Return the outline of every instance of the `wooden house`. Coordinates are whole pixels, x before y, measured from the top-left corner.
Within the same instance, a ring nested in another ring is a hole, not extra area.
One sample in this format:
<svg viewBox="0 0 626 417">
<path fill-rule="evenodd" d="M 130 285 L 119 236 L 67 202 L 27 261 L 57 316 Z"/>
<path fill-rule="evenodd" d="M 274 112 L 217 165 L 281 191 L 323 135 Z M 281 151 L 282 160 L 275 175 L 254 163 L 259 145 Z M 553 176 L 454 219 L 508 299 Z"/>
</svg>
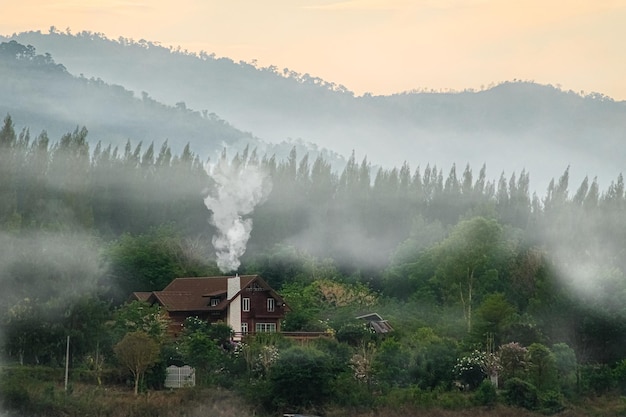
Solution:
<svg viewBox="0 0 626 417">
<path fill-rule="evenodd" d="M 259 275 L 225 276 L 177 278 L 161 291 L 145 292 L 136 292 L 132 294 L 131 299 L 145 301 L 153 305 L 158 303 L 167 313 L 171 321 L 169 331 L 175 337 L 182 331 L 185 320 L 189 317 L 195 317 L 212 322 L 222 322 L 228 324 L 234 331 L 236 340 L 249 333 L 272 332 L 280 332 L 280 324 L 289 308 L 279 294 L 274 290 Z"/>
</svg>

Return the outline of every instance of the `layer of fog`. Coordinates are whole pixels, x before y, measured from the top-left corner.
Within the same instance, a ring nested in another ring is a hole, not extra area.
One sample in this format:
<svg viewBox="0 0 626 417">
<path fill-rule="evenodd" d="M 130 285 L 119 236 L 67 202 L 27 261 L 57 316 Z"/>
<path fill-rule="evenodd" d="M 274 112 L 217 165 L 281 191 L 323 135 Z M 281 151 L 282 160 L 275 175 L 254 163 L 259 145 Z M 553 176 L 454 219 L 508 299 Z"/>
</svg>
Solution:
<svg viewBox="0 0 626 417">
<path fill-rule="evenodd" d="M 240 129 L 270 141 L 297 137 L 348 156 L 353 149 L 359 160 L 365 156 L 375 165 L 399 167 L 406 160 L 412 168 L 436 165 L 446 174 L 452 164 L 460 171 L 468 162 L 475 172 L 486 163 L 489 178 L 496 179 L 503 171 L 507 177 L 524 169 L 530 173 L 532 189 L 541 198 L 550 179 L 559 177 L 570 166 L 572 188 L 577 187 L 585 176 L 597 177 L 601 191 L 622 171 L 624 158 L 623 141 L 625 132 L 613 123 L 624 107 L 617 103 L 591 103 L 607 106 L 606 127 L 596 122 L 602 119 L 602 109 L 598 110 L 600 116 L 586 127 L 578 120 L 566 120 L 577 113 L 564 111 L 561 120 L 544 120 L 545 125 L 537 126 L 537 119 L 510 114 L 512 121 L 486 115 L 483 120 L 499 126 L 469 123 L 470 127 L 441 125 L 458 108 L 442 102 L 437 113 L 437 102 L 424 109 L 414 109 L 408 113 L 419 120 L 402 117 L 399 109 L 385 106 L 374 98 L 355 98 L 346 93 L 328 92 L 328 100 L 316 89 L 292 80 L 276 81 L 271 74 L 265 74 L 267 82 L 249 86 L 232 76 L 220 91 L 199 87 L 189 78 L 188 83 L 171 81 L 180 72 L 152 71 L 153 65 L 136 65 L 134 72 L 122 65 L 136 54 L 147 52 L 135 49 L 127 50 L 128 57 L 109 60 L 110 55 L 101 50 L 82 50 L 67 48 L 46 37 L 30 39 L 40 52 L 49 52 L 72 73 L 103 78 L 107 82 L 119 84 L 139 95 L 145 91 L 158 100 L 170 105 L 184 101 L 189 109 L 208 109 Z M 609 284 L 616 274 L 601 265 L 612 265 L 598 253 L 612 259 L 623 254 L 619 247 L 591 251 L 596 255 L 589 257 L 579 248 L 568 247 L 567 235 L 556 232 L 545 237 L 557 250 L 554 259 L 564 281 L 582 296 L 612 297 Z M 79 124 L 99 123 L 97 117 L 87 118 L 86 113 L 113 118 L 94 139 L 124 141 L 124 131 L 108 131 L 111 127 L 126 121 L 146 130 L 145 137 L 132 137 L 133 141 L 160 141 L 166 139 L 167 133 L 156 134 L 129 114 L 116 113 L 114 102 L 103 102 L 101 106 L 87 108 L 81 117 L 44 99 L 41 104 L 52 111 L 52 118 L 74 119 Z M 390 243 L 370 238 L 356 223 L 346 222 L 340 226 L 341 241 L 337 255 L 350 261 L 381 265 L 388 261 Z M 295 236 L 288 237 L 287 242 L 316 253 L 327 244 L 314 217 L 307 219 L 309 227 Z M 196 71 L 204 68 L 195 58 L 182 56 L 172 61 L 195 76 L 207 76 Z M 167 192 L 157 192 L 145 197 L 144 189 L 128 190 L 127 196 L 149 200 L 153 198 L 171 198 Z M 234 151 L 248 145 L 249 135 L 230 145 Z M 248 66 L 239 66 L 239 75 L 257 74 L 257 70 Z M 287 95 L 278 94 L 269 87 L 283 82 Z M 223 140 L 211 144 L 211 156 L 224 146 Z M 212 76 L 211 85 L 219 85 L 223 72 Z M 32 110 L 19 108 L 18 102 L 25 97 L 16 97 L 14 105 L 26 114 Z M 88 52 L 102 55 L 106 62 L 95 60 Z M 584 106 L 583 98 L 573 97 L 574 104 Z M 223 62 L 226 71 L 237 67 Z M 254 93 L 249 100 L 241 99 L 249 92 Z M 591 240 L 602 241 L 602 236 L 591 236 Z M 502 96 L 514 101 L 520 96 Z M 441 120 L 430 119 L 435 114 L 440 114 Z M 182 195 L 192 190 L 176 189 Z M 183 132 L 176 140 L 186 140 Z M 233 95 L 237 88 L 244 93 Z M 165 54 L 162 59 L 172 58 Z"/>
<path fill-rule="evenodd" d="M 54 300 L 65 303 L 77 296 L 94 291 L 100 286 L 107 286 L 104 281 L 106 268 L 101 257 L 101 244 L 93 236 L 80 232 L 61 232 L 47 231 L 29 233 L 18 235 L 6 233 L 0 234 L 0 279 L 3 290 L 0 298 L 4 304 L 27 298 L 43 302 Z"/>
<path fill-rule="evenodd" d="M 339 263 L 359 264 L 376 269 L 382 268 L 388 263 L 394 248 L 403 241 L 401 236 L 373 236 L 367 233 L 357 221 L 348 219 L 334 226 L 335 236 L 340 236 L 339 240 L 331 242 L 325 232 L 325 217 L 316 214 L 319 207 L 308 207 L 299 213 L 305 226 L 293 236 L 287 236 L 284 242 L 314 255 L 328 253 L 329 246 L 334 249 L 334 255 Z M 246 249 L 247 236 L 254 232 L 249 221 L 254 214 L 254 205 L 264 202 L 268 189 L 265 177 L 255 174 L 252 167 L 231 172 L 228 164 L 217 165 L 221 170 L 213 171 L 214 181 L 222 182 L 222 190 L 235 197 L 229 204 L 223 195 L 210 200 L 208 206 L 209 210 L 195 227 L 200 234 L 198 238 L 208 242 L 220 238 L 210 235 L 211 229 L 207 227 L 209 217 L 218 212 L 215 203 L 231 206 L 233 217 L 227 217 L 231 225 L 233 220 L 243 226 L 245 234 L 235 236 L 236 250 L 232 250 L 231 242 L 217 252 L 224 253 L 228 261 L 220 265 L 225 272 L 237 270 L 239 259 Z M 608 252 L 606 244 L 599 245 L 603 238 L 588 226 L 588 248 L 569 247 L 574 244 L 568 237 L 569 228 L 554 229 L 540 239 L 554 249 L 554 260 L 565 282 L 582 295 L 595 294 L 592 290 L 603 286 L 601 278 L 615 276 L 599 267 L 612 264 L 607 259 L 615 259 L 621 253 L 619 247 L 611 247 Z M 192 183 L 181 178 L 159 184 L 155 187 L 147 187 L 142 183 L 128 181 L 129 172 L 119 171 L 119 176 L 108 177 L 99 183 L 101 188 L 117 190 L 115 199 L 147 207 L 154 203 L 173 201 L 197 201 L 200 206 L 205 195 L 201 191 L 209 183 L 202 184 Z M 86 184 L 80 177 L 72 177 L 72 182 L 62 176 L 48 175 L 45 179 L 47 188 L 62 193 L 71 193 L 83 190 Z M 42 217 L 56 218 L 60 225 L 72 223 L 72 213 L 61 201 L 52 199 L 39 209 Z M 8 245 L 14 250 L 4 252 L 4 263 L 16 262 L 35 253 L 36 259 L 43 258 L 23 243 Z M 65 242 L 54 244 L 55 249 L 63 248 L 69 253 L 76 252 L 69 248 L 75 243 L 80 250 L 91 246 L 61 231 L 59 239 Z M 577 190 L 576 169 L 570 168 L 570 190 Z M 43 248 L 55 237 L 53 231 L 41 236 Z M 288 211 L 295 209 L 289 199 L 281 201 L 281 209 Z M 496 184 L 498 175 L 488 168 L 488 180 Z M 338 205 L 335 210 L 348 212 L 351 208 Z M 29 238 L 32 245 L 36 244 L 39 237 L 34 235 Z M 575 227 L 584 229 L 584 223 L 580 218 Z M 600 291 L 597 296 L 601 298 L 612 294 Z M 25 178 L 35 178 L 37 173 L 26 173 Z M 229 235 L 228 227 L 223 226 L 223 237 Z M 549 160 L 549 153 L 540 152 L 541 157 Z M 442 170 L 445 178 L 449 168 L 444 166 Z M 562 168 L 555 171 L 556 177 L 563 173 Z M 471 166 L 476 176 L 478 167 Z M 538 198 L 543 198 L 546 193 L 538 193 Z M 280 217 L 280 211 L 271 214 Z M 379 213 L 383 218 L 387 213 Z M 172 217 L 171 221 L 181 221 Z M 81 289 L 80 285 L 71 288 Z M 22 295 L 29 293 L 17 291 Z"/>
<path fill-rule="evenodd" d="M 623 237 L 619 234 L 603 232 L 598 226 L 598 220 L 579 215 L 573 218 L 567 213 L 561 213 L 563 223 L 544 230 L 541 239 L 549 250 L 548 255 L 552 265 L 556 268 L 557 277 L 562 285 L 587 308 L 601 309 L 603 312 L 626 319 L 626 307 L 623 300 L 626 296 L 624 264 L 626 253 L 623 243 Z M 605 223 L 610 228 L 612 224 L 610 220 Z M 614 224 L 623 224 L 623 220 Z"/>
<path fill-rule="evenodd" d="M 35 308 L 46 306 L 46 313 L 50 321 L 63 320 L 73 302 L 85 295 L 94 294 L 108 286 L 106 273 L 107 269 L 101 256 L 101 243 L 92 236 L 79 232 L 45 231 L 19 234 L 0 233 L 0 284 L 2 288 L 0 295 L 0 305 L 4 320 L 24 320 L 29 318 L 22 316 Z M 0 333 L 0 343 L 4 343 L 4 335 Z"/>
<path fill-rule="evenodd" d="M 180 104 L 194 110 L 206 109 L 240 129 L 273 143 L 291 139 L 312 143 L 347 157 L 353 150 L 376 165 L 388 168 L 401 166 L 405 160 L 413 167 L 429 164 L 442 167 L 486 164 L 492 176 L 507 175 L 525 170 L 531 174 L 531 190 L 542 194 L 551 178 L 559 176 L 568 165 L 572 167 L 573 182 L 581 181 L 584 176 L 597 177 L 600 185 L 605 186 L 621 172 L 624 153 L 615 146 L 624 143 L 624 106 L 601 97 L 584 98 L 569 92 L 561 92 L 550 86 L 540 86 L 530 83 L 510 83 L 487 91 L 456 94 L 419 93 L 385 97 L 354 97 L 348 92 L 321 86 L 326 82 L 304 74 L 291 74 L 287 77 L 278 69 L 256 68 L 252 65 L 206 56 L 200 57 L 176 53 L 148 42 L 140 45 L 129 40 L 117 41 L 104 40 L 93 34 L 70 36 L 63 34 L 44 35 L 29 33 L 19 35 L 15 39 L 35 45 L 40 53 L 49 52 L 72 73 L 102 78 L 107 82 L 122 85 L 139 96 L 144 92 L 167 105 Z M 249 143 L 239 141 L 232 149 L 241 149 Z M 162 70 L 150 71 L 157 63 Z"/>
</svg>

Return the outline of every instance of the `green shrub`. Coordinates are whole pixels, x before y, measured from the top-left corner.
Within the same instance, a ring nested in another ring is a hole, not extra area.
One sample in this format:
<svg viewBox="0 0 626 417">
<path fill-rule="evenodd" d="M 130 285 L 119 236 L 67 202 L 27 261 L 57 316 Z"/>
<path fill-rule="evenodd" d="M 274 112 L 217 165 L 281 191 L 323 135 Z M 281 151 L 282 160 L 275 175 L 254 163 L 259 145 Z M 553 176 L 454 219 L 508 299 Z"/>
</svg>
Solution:
<svg viewBox="0 0 626 417">
<path fill-rule="evenodd" d="M 436 406 L 448 410 L 463 410 L 471 407 L 471 403 L 472 397 L 458 392 L 440 392 L 436 397 L 437 402 Z"/>
<path fill-rule="evenodd" d="M 249 404 L 256 404 L 259 408 L 272 408 L 271 402 L 272 396 L 271 391 L 271 385 L 269 381 L 265 379 L 239 379 L 234 385 L 234 389 L 236 390 L 237 394 L 244 398 Z"/>
<path fill-rule="evenodd" d="M 15 385 L 3 383 L 0 387 L 0 395 L 2 399 L 2 409 L 7 410 L 21 412 L 21 413 L 25 412 L 27 407 L 30 402 L 30 396 L 26 388 L 20 385 Z"/>
<path fill-rule="evenodd" d="M 2 369 L 1 375 L 2 381 L 7 380 L 16 381 L 20 383 L 27 381 L 57 381 L 62 382 L 64 378 L 64 368 L 55 368 L 44 366 L 12 366 Z"/>
<path fill-rule="evenodd" d="M 618 362 L 613 370 L 613 375 L 615 383 L 621 395 L 626 395 L 626 359 L 624 359 Z"/>
<path fill-rule="evenodd" d="M 358 346 L 362 344 L 366 344 L 374 340 L 374 336 L 370 329 L 366 325 L 362 323 L 347 323 L 342 326 L 337 330 L 336 337 L 337 341 L 341 343 L 345 343 L 352 346 Z"/>
<path fill-rule="evenodd" d="M 447 388 L 452 387 L 454 376 L 449 369 L 453 369 L 457 359 L 458 353 L 456 342 L 449 339 L 439 339 L 419 349 L 416 356 L 416 362 L 415 366 L 412 370 L 412 377 L 416 384 L 420 386 L 423 390 L 431 390 L 441 386 Z"/>
<path fill-rule="evenodd" d="M 370 409 L 374 403 L 375 398 L 370 391 L 368 385 L 360 381 L 355 380 L 351 372 L 342 372 L 333 383 L 332 393 L 333 393 L 332 399 L 335 404 L 339 406 L 360 409 Z"/>
<path fill-rule="evenodd" d="M 165 386 L 165 380 L 167 376 L 167 368 L 165 362 L 157 362 L 151 367 L 147 370 L 142 380 L 142 384 L 145 389 L 163 389 Z"/>
<path fill-rule="evenodd" d="M 271 332 L 262 332 L 254 335 L 253 343 L 260 345 L 271 345 L 276 346 L 280 348 L 286 348 L 292 345 L 290 340 L 284 337 L 281 333 Z"/>
<path fill-rule="evenodd" d="M 494 406 L 497 402 L 497 394 L 496 387 L 492 384 L 490 380 L 484 380 L 479 386 L 477 390 L 474 395 L 473 399 L 475 404 L 483 406 Z"/>
<path fill-rule="evenodd" d="M 544 392 L 540 396 L 540 411 L 544 414 L 548 415 L 552 415 L 560 412 L 564 410 L 565 408 L 562 394 L 556 391 L 551 391 Z"/>
<path fill-rule="evenodd" d="M 602 364 L 588 364 L 580 367 L 580 376 L 579 389 L 582 393 L 600 395 L 607 393 L 613 389 L 615 385 L 615 380 L 612 371 L 608 365 Z"/>
<path fill-rule="evenodd" d="M 436 389 L 431 391 L 423 390 L 416 386 L 411 386 L 404 388 L 396 387 L 389 390 L 384 394 L 377 398 L 376 406 L 399 410 L 407 408 L 428 409 L 432 409 L 436 408 L 450 410 L 462 410 L 472 407 L 471 396 L 464 393 L 447 391 L 442 389 Z"/>
<path fill-rule="evenodd" d="M 528 363 L 527 377 L 532 384 L 541 392 L 558 389 L 558 376 L 555 356 L 549 348 L 544 345 L 537 343 L 532 343 L 528 349 Z"/>
<path fill-rule="evenodd" d="M 564 343 L 558 343 L 552 346 L 552 351 L 554 354 L 558 378 L 558 385 L 561 392 L 568 398 L 573 398 L 576 386 L 576 373 L 578 365 L 575 352 L 571 347 Z"/>
<path fill-rule="evenodd" d="M 380 384 L 382 388 L 401 387 L 405 387 L 409 386 L 410 382 L 409 364 L 411 356 L 409 351 L 399 342 L 392 338 L 384 340 L 380 345 L 372 362 L 372 368 L 375 380 Z"/>
<path fill-rule="evenodd" d="M 285 409 L 300 411 L 313 409 L 325 405 L 332 397 L 333 382 L 337 375 L 334 370 L 332 361 L 329 355 L 310 347 L 293 347 L 280 352 L 278 359 L 269 371 L 270 393 L 270 401 L 273 408 L 278 410 Z"/>
<path fill-rule="evenodd" d="M 416 407 L 425 409 L 433 407 L 439 402 L 437 397 L 438 393 L 434 392 L 422 391 L 419 387 L 413 386 L 406 388 L 401 388 L 397 387 L 391 389 L 383 395 L 377 401 L 378 405 L 390 408 Z"/>
<path fill-rule="evenodd" d="M 511 378 L 504 384 L 504 397 L 507 404 L 512 406 L 521 407 L 530 410 L 536 410 L 539 404 L 539 400 L 536 387 L 533 385 L 519 378 Z"/>
</svg>

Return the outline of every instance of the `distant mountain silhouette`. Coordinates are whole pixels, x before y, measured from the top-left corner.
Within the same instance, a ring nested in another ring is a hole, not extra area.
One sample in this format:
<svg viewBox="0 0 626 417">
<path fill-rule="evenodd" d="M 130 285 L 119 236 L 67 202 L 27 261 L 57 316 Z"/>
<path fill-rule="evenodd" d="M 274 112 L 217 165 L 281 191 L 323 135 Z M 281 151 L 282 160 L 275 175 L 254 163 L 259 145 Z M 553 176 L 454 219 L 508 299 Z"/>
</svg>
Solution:
<svg viewBox="0 0 626 417">
<path fill-rule="evenodd" d="M 167 140 L 173 150 L 179 153 L 187 142 L 194 144 L 191 149 L 200 154 L 214 153 L 219 148 L 241 141 L 256 141 L 250 134 L 239 131 L 215 116 L 192 111 L 182 106 L 166 106 L 145 95 L 140 99 L 134 97 L 132 92 L 118 85 L 110 85 L 99 79 L 72 76 L 62 65 L 55 62 L 50 55 L 37 55 L 34 47 L 12 42 L 0 44 L 0 72 L 7 83 L 0 83 L 0 113 L 4 115 L 9 113 L 18 126 L 25 126 L 35 135 L 45 129 L 52 140 L 58 139 L 62 135 L 75 129 L 77 125 L 87 125 L 91 141 L 101 140 L 106 144 L 123 145 L 129 139 L 135 143 L 154 141 L 158 147 Z"/>
<path fill-rule="evenodd" d="M 301 143 L 285 142 L 274 144 L 265 143 L 251 134 L 237 129 L 213 113 L 194 111 L 181 102 L 172 106 L 164 105 L 143 92 L 139 98 L 132 92 L 119 85 L 109 84 L 98 78 L 77 77 L 69 73 L 64 65 L 57 63 L 49 53 L 39 55 L 32 45 L 24 45 L 13 40 L 0 43 L 0 77 L 10 82 L 0 83 L 0 115 L 10 114 L 18 128 L 27 128 L 33 137 L 45 129 L 52 141 L 58 140 L 64 134 L 75 130 L 78 125 L 88 127 L 90 143 L 101 141 L 104 145 L 111 144 L 122 149 L 128 140 L 135 146 L 141 143 L 146 147 L 153 142 L 158 149 L 166 140 L 173 152 L 180 154 L 186 144 L 190 144 L 191 150 L 203 160 L 210 158 L 214 160 L 224 148 L 231 149 L 232 154 L 246 146 L 258 150 L 259 154 L 286 156 L 295 145 L 301 152 L 316 151 Z M 337 156 L 328 154 L 331 160 Z"/>
<path fill-rule="evenodd" d="M 468 162 L 476 171 L 485 162 L 491 178 L 525 169 L 531 174 L 531 181 L 541 195 L 549 179 L 560 175 L 570 165 L 573 180 L 596 176 L 606 185 L 622 171 L 626 154 L 626 102 L 617 102 L 599 93 L 583 95 L 552 86 L 519 81 L 506 82 L 482 91 L 444 92 L 416 91 L 384 96 L 367 95 L 356 97 L 344 87 L 309 75 L 272 67 L 262 68 L 205 53 L 194 54 L 142 40 L 108 39 L 104 35 L 85 32 L 73 35 L 52 30 L 48 34 L 29 32 L 7 37 L 26 45 L 32 45 L 41 53 L 49 53 L 73 74 L 84 74 L 79 80 L 85 85 L 101 79 L 124 87 L 111 87 L 121 96 L 142 96 L 150 102 L 156 100 L 176 109 L 178 117 L 195 117 L 212 126 L 227 126 L 232 130 L 224 131 L 221 140 L 237 142 L 243 134 L 226 124 L 223 120 L 270 143 L 277 143 L 290 138 L 299 138 L 347 156 L 354 150 L 358 159 L 367 156 L 374 165 L 399 166 L 406 160 L 412 167 L 435 164 L 446 169 L 452 165 L 463 166 Z M 91 116 L 78 112 L 81 124 L 113 122 L 109 114 Z M 147 127 L 148 119 L 132 118 L 137 130 Z M 163 130 L 159 127 L 155 139 L 164 138 Z M 131 111 L 123 111 L 117 116 L 130 115 Z M 112 124 L 110 134 L 119 134 Z M 214 121 L 203 116 L 213 114 Z M 135 104 L 146 106 L 141 99 Z"/>
</svg>

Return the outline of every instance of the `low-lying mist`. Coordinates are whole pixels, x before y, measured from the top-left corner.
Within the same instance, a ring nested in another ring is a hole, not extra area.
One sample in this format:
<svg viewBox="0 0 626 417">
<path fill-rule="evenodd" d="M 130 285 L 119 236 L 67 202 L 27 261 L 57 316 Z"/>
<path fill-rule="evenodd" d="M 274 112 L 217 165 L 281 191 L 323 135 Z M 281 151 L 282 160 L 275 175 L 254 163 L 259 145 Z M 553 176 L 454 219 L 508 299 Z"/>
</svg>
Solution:
<svg viewBox="0 0 626 417">
<path fill-rule="evenodd" d="M 42 303 L 53 302 L 62 305 L 83 294 L 94 293 L 107 286 L 106 277 L 107 267 L 102 257 L 102 242 L 87 232 L 65 232 L 49 230 L 26 232 L 19 235 L 5 232 L 0 235 L 0 278 L 3 289 L 1 297 L 3 307 L 27 298 L 33 301 Z"/>
<path fill-rule="evenodd" d="M 1 298 L 5 316 L 13 311 L 29 311 L 34 302 L 55 306 L 52 312 L 62 318 L 64 309 L 82 295 L 91 295 L 115 304 L 123 303 L 132 292 L 162 290 L 172 279 L 182 276 L 203 276 L 234 272 L 262 274 L 274 288 L 315 279 L 310 265 L 320 265 L 325 278 L 362 284 L 382 295 L 408 302 L 424 299 L 434 308 L 460 308 L 453 258 L 460 256 L 451 251 L 458 227 L 471 219 L 486 219 L 511 234 L 510 238 L 497 242 L 498 254 L 478 276 L 485 280 L 482 293 L 476 292 L 473 307 L 478 308 L 491 291 L 505 291 L 521 314 L 537 314 L 543 321 L 553 313 L 545 293 L 552 284 L 595 311 L 623 315 L 619 305 L 623 284 L 624 188 L 621 174 L 604 191 L 596 180 L 585 180 L 570 190 L 576 170 L 571 166 L 547 186 L 545 194 L 531 193 L 529 170 L 493 178 L 487 164 L 442 167 L 429 164 L 413 167 L 407 163 L 388 169 L 375 166 L 366 158 L 359 162 L 354 153 L 340 172 L 321 156 L 311 161 L 308 154 L 300 155 L 294 147 L 286 159 L 246 151 L 224 156 L 211 171 L 190 146 L 178 156 L 165 144 L 159 149 L 129 144 L 122 150 L 100 144 L 91 149 L 85 129 L 77 129 L 54 144 L 43 134 L 31 140 L 27 134 L 16 135 L 8 117 L 0 135 L 3 145 L 0 162 L 1 222 L 3 228 L 0 273 L 5 290 Z M 221 235 L 235 243 L 221 247 L 216 238 Z M 573 322 L 569 334 L 575 342 L 580 331 Z M 222 217 L 220 207 L 230 208 Z"/>
</svg>

